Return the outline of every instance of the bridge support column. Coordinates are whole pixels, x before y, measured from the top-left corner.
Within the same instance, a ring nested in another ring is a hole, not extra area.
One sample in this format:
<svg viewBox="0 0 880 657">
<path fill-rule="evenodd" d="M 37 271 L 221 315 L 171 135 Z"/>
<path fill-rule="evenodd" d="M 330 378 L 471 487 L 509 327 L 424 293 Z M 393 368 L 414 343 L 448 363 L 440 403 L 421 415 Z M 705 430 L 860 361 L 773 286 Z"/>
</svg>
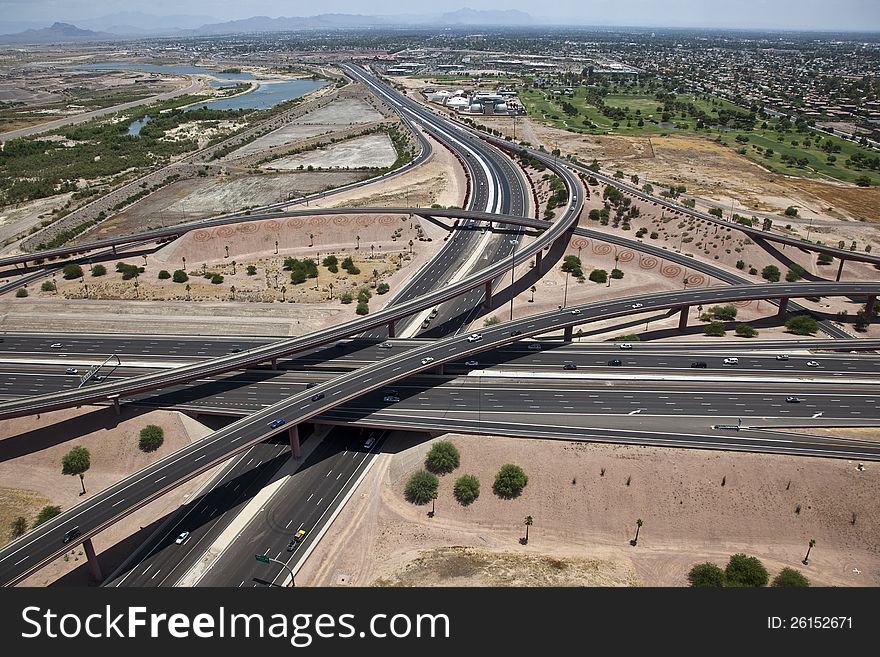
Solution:
<svg viewBox="0 0 880 657">
<path fill-rule="evenodd" d="M 444 371 L 444 366 L 445 365 L 441 364 L 435 368 L 435 373 L 438 375 L 444 375 L 445 369 Z"/>
<path fill-rule="evenodd" d="M 786 297 L 782 297 L 779 301 L 779 308 L 777 314 L 778 317 L 783 317 L 787 311 L 787 307 L 789 299 Z"/>
<path fill-rule="evenodd" d="M 99 583 L 103 581 L 103 576 L 99 561 L 93 546 L 91 537 L 83 542 L 84 551 L 86 556 L 90 575 L 93 580 L 94 581 Z"/>
<path fill-rule="evenodd" d="M 273 358 L 271 361 L 271 368 L 272 370 L 276 370 L 278 369 L 277 358 Z"/>
<path fill-rule="evenodd" d="M 291 453 L 295 459 L 299 459 L 301 456 L 301 448 L 299 438 L 298 424 L 289 428 L 288 431 Z"/>
<path fill-rule="evenodd" d="M 540 274 L 542 263 L 542 258 L 543 250 L 539 250 L 536 254 L 535 259 L 535 268 Z"/>
<path fill-rule="evenodd" d="M 118 397 L 113 398 L 113 406 L 115 415 L 120 416 L 121 412 L 120 402 Z"/>
<path fill-rule="evenodd" d="M 839 268 L 836 277 L 836 282 L 840 281 L 844 266 L 845 262 L 845 259 L 841 258 Z"/>
<path fill-rule="evenodd" d="M 492 282 L 488 280 L 485 284 L 484 305 L 487 308 L 491 306 L 492 298 Z"/>
<path fill-rule="evenodd" d="M 394 321 L 390 321 L 387 325 L 387 329 L 389 337 L 390 338 L 395 338 L 396 336 L 395 323 Z"/>
<path fill-rule="evenodd" d="M 876 296 L 869 296 L 866 303 L 865 312 L 865 317 L 869 324 L 872 320 L 874 315 L 876 303 Z"/>
<path fill-rule="evenodd" d="M 690 306 L 682 306 L 680 310 L 680 316 L 678 328 L 680 331 L 684 331 L 687 327 L 688 323 L 688 317 Z"/>
<path fill-rule="evenodd" d="M 563 341 L 566 343 L 571 343 L 573 340 L 573 326 L 566 326 L 564 329 Z"/>
</svg>

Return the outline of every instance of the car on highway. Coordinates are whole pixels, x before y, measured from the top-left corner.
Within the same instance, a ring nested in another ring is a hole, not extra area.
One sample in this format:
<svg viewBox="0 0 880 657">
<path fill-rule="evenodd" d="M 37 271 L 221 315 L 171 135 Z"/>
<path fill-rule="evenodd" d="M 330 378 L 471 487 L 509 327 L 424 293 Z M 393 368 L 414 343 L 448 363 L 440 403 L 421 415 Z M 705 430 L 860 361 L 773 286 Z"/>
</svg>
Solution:
<svg viewBox="0 0 880 657">
<path fill-rule="evenodd" d="M 398 396 L 390 395 L 386 395 L 383 397 L 383 401 L 389 403 L 395 403 L 400 402 L 400 398 Z"/>
<path fill-rule="evenodd" d="M 292 552 L 299 543 L 305 538 L 306 532 L 304 529 L 300 529 L 289 542 L 287 546 L 287 551 Z"/>
<path fill-rule="evenodd" d="M 640 303 L 635 303 L 631 305 L 631 308 L 635 309 L 642 308 L 644 304 Z"/>
<path fill-rule="evenodd" d="M 802 399 L 796 396 L 789 396 L 784 400 L 788 403 L 798 403 L 802 401 Z"/>
<path fill-rule="evenodd" d="M 430 319 L 426 319 L 422 322 L 421 327 L 424 328 L 428 328 L 430 324 Z"/>
<path fill-rule="evenodd" d="M 348 345 L 350 341 L 344 340 L 340 340 L 335 343 L 335 347 L 344 347 Z"/>
<path fill-rule="evenodd" d="M 421 363 L 422 365 L 426 365 L 434 361 L 434 358 L 429 356 L 422 359 L 421 358 Z"/>
<path fill-rule="evenodd" d="M 476 360 L 469 360 L 465 362 L 465 365 L 469 367 L 475 367 L 479 365 L 479 362 Z"/>
<path fill-rule="evenodd" d="M 532 343 L 528 345 L 528 349 L 531 350 L 539 350 L 543 349 L 540 343 Z"/>
<path fill-rule="evenodd" d="M 572 315 L 577 315 L 581 314 L 581 313 L 580 309 L 577 309 L 577 308 L 570 311 Z"/>
<path fill-rule="evenodd" d="M 183 544 L 186 542 L 190 535 L 190 531 L 185 531 L 178 535 L 179 536 L 175 539 L 175 543 L 179 545 Z"/>
<path fill-rule="evenodd" d="M 434 308 L 433 308 L 429 316 L 429 318 L 433 319 L 434 318 L 436 317 L 439 311 L 440 310 L 436 307 Z"/>
<path fill-rule="evenodd" d="M 375 436 L 371 436 L 363 443 L 363 448 L 368 450 L 372 448 L 376 441 L 377 440 Z"/>
<path fill-rule="evenodd" d="M 521 330 L 512 330 L 510 333 L 511 336 L 515 336 L 523 334 Z"/>
<path fill-rule="evenodd" d="M 695 368 L 707 368 L 708 366 L 706 362 L 704 361 L 695 361 L 690 364 L 690 367 Z"/>
<path fill-rule="evenodd" d="M 63 537 L 63 543 L 65 544 L 69 542 L 74 538 L 80 535 L 80 531 L 79 527 L 74 527 L 66 532 Z"/>
<path fill-rule="evenodd" d="M 575 370 L 577 369 L 577 365 L 573 362 L 568 362 L 564 363 L 563 368 L 565 370 Z"/>
<path fill-rule="evenodd" d="M 775 358 L 780 361 L 785 361 L 789 360 L 789 355 L 785 354 L 777 354 Z"/>
<path fill-rule="evenodd" d="M 238 353 L 242 350 L 238 347 L 234 347 L 229 351 L 232 353 Z"/>
<path fill-rule="evenodd" d="M 623 362 L 619 359 L 613 359 L 608 361 L 608 365 L 611 366 L 621 366 Z"/>
<path fill-rule="evenodd" d="M 739 363 L 737 362 L 739 362 L 737 357 L 726 357 L 728 358 L 724 358 L 723 363 L 726 365 L 734 365 Z"/>
<path fill-rule="evenodd" d="M 286 420 L 282 418 L 278 418 L 274 420 L 269 424 L 270 429 L 271 428 L 276 428 L 284 424 Z"/>
<path fill-rule="evenodd" d="M 469 335 L 467 339 L 468 342 L 475 342 L 481 340 L 483 336 L 479 333 L 474 333 L 470 335 Z"/>
<path fill-rule="evenodd" d="M 319 392 L 312 396 L 311 399 L 312 402 L 318 401 L 324 398 L 325 394 L 323 392 Z"/>
<path fill-rule="evenodd" d="M 106 376 L 102 375 L 96 375 L 92 378 L 96 381 L 102 381 L 106 379 Z"/>
<path fill-rule="evenodd" d="M 50 345 L 50 348 L 62 348 L 62 343 L 54 343 Z"/>
<path fill-rule="evenodd" d="M 620 343 L 618 346 L 619 349 L 632 349 L 632 344 L 628 343 Z"/>
<path fill-rule="evenodd" d="M 69 369 L 68 367 L 65 371 L 66 374 L 78 374 L 78 369 L 71 367 Z"/>
<path fill-rule="evenodd" d="M 378 345 L 381 349 L 382 348 L 386 349 L 394 347 L 392 343 L 386 341 Z"/>
<path fill-rule="evenodd" d="M 308 382 L 307 384 L 306 382 L 305 388 L 307 389 L 315 387 L 317 384 L 317 382 Z"/>
<path fill-rule="evenodd" d="M 819 363 L 818 362 L 814 360 L 810 360 L 805 364 L 809 367 L 819 367 Z"/>
</svg>

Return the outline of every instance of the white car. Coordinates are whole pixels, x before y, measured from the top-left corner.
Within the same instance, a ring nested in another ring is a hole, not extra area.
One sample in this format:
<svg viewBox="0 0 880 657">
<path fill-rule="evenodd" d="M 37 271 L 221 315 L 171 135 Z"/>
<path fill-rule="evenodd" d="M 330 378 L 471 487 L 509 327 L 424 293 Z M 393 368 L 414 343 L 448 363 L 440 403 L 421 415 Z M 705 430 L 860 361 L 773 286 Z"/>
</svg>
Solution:
<svg viewBox="0 0 880 657">
<path fill-rule="evenodd" d="M 632 349 L 632 344 L 628 343 L 620 343 L 618 346 L 619 349 Z"/>
<path fill-rule="evenodd" d="M 819 367 L 819 363 L 817 361 L 811 360 L 806 363 L 806 365 L 809 367 Z"/>
<path fill-rule="evenodd" d="M 397 396 L 391 395 L 387 395 L 383 397 L 383 401 L 389 403 L 395 403 L 400 402 L 400 398 Z"/>
<path fill-rule="evenodd" d="M 393 347 L 392 343 L 386 341 L 380 344 L 379 345 L 380 348 L 384 348 L 386 349 L 391 348 Z"/>
<path fill-rule="evenodd" d="M 469 360 L 465 362 L 465 365 L 469 367 L 475 367 L 479 365 L 478 361 L 474 360 Z"/>
<path fill-rule="evenodd" d="M 738 364 L 738 358 L 734 357 L 728 357 L 723 360 L 724 365 L 733 365 Z"/>
<path fill-rule="evenodd" d="M 644 304 L 640 303 L 635 303 L 631 305 L 631 308 L 635 309 L 642 308 Z"/>
<path fill-rule="evenodd" d="M 539 350 L 543 349 L 540 343 L 532 343 L 528 345 L 528 349 L 531 350 Z"/>
<path fill-rule="evenodd" d="M 62 343 L 54 343 L 50 345 L 50 348 L 62 348 Z"/>
<path fill-rule="evenodd" d="M 426 365 L 434 361 L 434 357 L 426 357 L 421 360 L 421 365 Z"/>
<path fill-rule="evenodd" d="M 67 368 L 65 371 L 66 374 L 78 374 L 78 370 L 75 368 L 74 368 L 70 367 L 72 368 Z"/>
<path fill-rule="evenodd" d="M 581 313 L 580 309 L 575 309 L 571 310 L 571 312 L 572 315 L 577 315 L 581 314 Z"/>
<path fill-rule="evenodd" d="M 483 336 L 479 333 L 476 333 L 469 335 L 467 339 L 468 342 L 475 342 L 481 340 Z"/>
<path fill-rule="evenodd" d="M 184 531 L 176 538 L 175 543 L 179 545 L 185 543 L 188 538 L 189 538 L 190 534 L 190 532 L 186 531 Z"/>
</svg>

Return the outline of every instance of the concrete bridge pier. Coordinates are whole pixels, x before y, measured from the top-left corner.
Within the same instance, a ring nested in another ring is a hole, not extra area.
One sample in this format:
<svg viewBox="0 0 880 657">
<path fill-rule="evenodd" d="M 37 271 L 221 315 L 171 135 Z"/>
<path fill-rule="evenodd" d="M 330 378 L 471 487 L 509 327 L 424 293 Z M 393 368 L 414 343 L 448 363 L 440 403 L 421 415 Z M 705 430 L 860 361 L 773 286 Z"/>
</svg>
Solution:
<svg viewBox="0 0 880 657">
<path fill-rule="evenodd" d="M 273 358 L 272 360 L 271 358 L 271 369 L 273 370 L 277 370 L 278 368 L 277 358 Z"/>
<path fill-rule="evenodd" d="M 299 459 L 301 456 L 301 449 L 299 437 L 298 425 L 294 425 L 288 428 L 288 433 L 291 451 L 292 454 L 295 459 Z"/>
<path fill-rule="evenodd" d="M 787 311 L 788 300 L 789 301 L 788 297 L 782 297 L 779 301 L 779 306 L 777 314 L 778 317 L 783 317 Z"/>
<path fill-rule="evenodd" d="M 492 302 L 492 282 L 488 280 L 485 284 L 484 302 L 484 307 L 489 308 Z"/>
<path fill-rule="evenodd" d="M 536 254 L 535 259 L 535 268 L 540 274 L 542 263 L 542 258 L 543 250 L 539 250 Z"/>
<path fill-rule="evenodd" d="M 840 281 L 844 266 L 845 262 L 845 259 L 841 258 L 839 268 L 836 277 L 836 282 Z"/>
<path fill-rule="evenodd" d="M 866 303 L 865 312 L 865 316 L 869 324 L 872 320 L 874 315 L 876 304 L 876 296 L 869 296 Z"/>
<path fill-rule="evenodd" d="M 83 545 L 84 551 L 86 555 L 90 575 L 93 580 L 94 581 L 99 583 L 103 581 L 103 576 L 99 561 L 94 548 L 91 538 L 84 540 Z"/>
<path fill-rule="evenodd" d="M 120 403 L 118 395 L 113 397 L 113 406 L 115 415 L 119 416 L 121 414 L 121 410 Z"/>
<path fill-rule="evenodd" d="M 396 338 L 395 321 L 390 321 L 387 325 L 387 329 L 389 337 L 390 338 Z"/>
<path fill-rule="evenodd" d="M 571 343 L 573 340 L 573 326 L 566 326 L 564 329 L 563 341 L 566 343 Z"/>
<path fill-rule="evenodd" d="M 680 309 L 680 316 L 678 328 L 680 331 L 684 331 L 687 327 L 688 323 L 688 317 L 690 306 L 682 306 Z"/>
</svg>

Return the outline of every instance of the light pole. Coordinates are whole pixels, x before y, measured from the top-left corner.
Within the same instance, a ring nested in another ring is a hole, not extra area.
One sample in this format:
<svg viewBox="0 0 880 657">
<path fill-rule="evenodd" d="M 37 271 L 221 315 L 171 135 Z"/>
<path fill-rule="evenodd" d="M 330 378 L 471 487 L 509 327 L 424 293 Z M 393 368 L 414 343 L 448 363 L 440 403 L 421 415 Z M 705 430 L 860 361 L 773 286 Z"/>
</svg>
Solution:
<svg viewBox="0 0 880 657">
<path fill-rule="evenodd" d="M 294 575 L 292 570 L 285 562 L 263 555 L 256 554 L 254 556 L 256 561 L 263 563 L 275 563 L 280 565 L 287 569 L 289 573 L 291 578 L 291 582 L 290 586 L 295 588 Z"/>
<path fill-rule="evenodd" d="M 564 291 L 563 308 L 565 308 L 567 304 L 567 293 L 568 283 L 570 272 L 566 270 L 566 275 Z"/>
<path fill-rule="evenodd" d="M 513 239 L 508 241 L 513 245 L 511 264 L 511 284 L 510 315 L 510 321 L 512 321 L 513 315 L 514 293 L 513 287 L 514 285 L 515 256 L 516 245 L 518 244 L 518 240 Z"/>
</svg>

